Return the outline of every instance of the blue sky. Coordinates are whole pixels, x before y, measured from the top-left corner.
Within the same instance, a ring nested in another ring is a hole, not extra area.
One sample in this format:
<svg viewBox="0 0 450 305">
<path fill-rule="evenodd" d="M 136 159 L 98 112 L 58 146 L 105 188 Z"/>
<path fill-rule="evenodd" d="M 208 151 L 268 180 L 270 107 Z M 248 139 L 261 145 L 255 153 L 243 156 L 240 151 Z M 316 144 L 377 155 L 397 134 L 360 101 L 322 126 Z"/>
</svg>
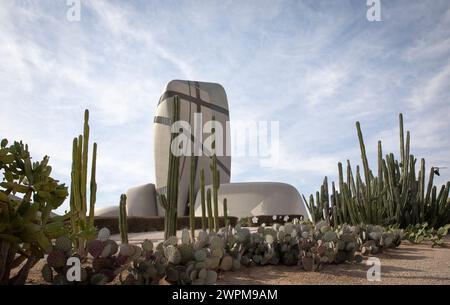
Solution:
<svg viewBox="0 0 450 305">
<path fill-rule="evenodd" d="M 120 195 L 129 187 L 154 181 L 152 130 L 153 118 L 159 96 L 165 84 L 173 78 L 217 82 L 225 87 L 229 101 L 231 121 L 257 120 L 280 121 L 280 164 L 275 168 L 262 168 L 254 158 L 233 158 L 232 163 L 232 181 L 278 181 L 290 183 L 307 195 L 318 188 L 324 175 L 336 180 L 338 161 L 351 160 L 353 164 L 360 163 L 355 121 L 361 121 L 371 162 L 374 165 L 377 141 L 382 139 L 385 152 L 398 153 L 398 113 L 403 111 L 407 130 L 412 130 L 412 152 L 419 157 L 426 157 L 427 166 L 450 166 L 450 2 L 446 0 L 410 1 L 381 1 L 382 22 L 368 22 L 366 0 L 338 1 L 123 1 L 81 0 L 81 21 L 69 22 L 66 17 L 68 7 L 65 0 L 2 0 L 0 6 L 0 137 L 26 141 L 35 159 L 50 154 L 54 177 L 69 183 L 72 138 L 81 132 L 83 110 L 89 107 L 91 114 L 91 139 L 98 142 L 98 206 L 117 204 Z M 441 184 L 450 179 L 450 169 L 445 169 L 437 182 Z"/>
</svg>

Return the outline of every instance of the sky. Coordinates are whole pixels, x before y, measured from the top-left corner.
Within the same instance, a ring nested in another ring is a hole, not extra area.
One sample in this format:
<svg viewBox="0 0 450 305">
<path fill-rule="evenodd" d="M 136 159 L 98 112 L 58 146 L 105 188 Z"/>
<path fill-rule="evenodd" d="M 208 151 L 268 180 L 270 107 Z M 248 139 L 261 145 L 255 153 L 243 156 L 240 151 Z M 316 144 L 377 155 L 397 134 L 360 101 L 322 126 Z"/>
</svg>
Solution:
<svg viewBox="0 0 450 305">
<path fill-rule="evenodd" d="M 441 185 L 450 179 L 450 7 L 448 0 L 381 0 L 381 21 L 369 22 L 366 16 L 368 8 L 366 0 L 306 1 L 229 1 L 81 0 L 79 22 L 66 17 L 69 7 L 65 0 L 1 0 L 0 5 L 0 137 L 27 142 L 35 161 L 49 154 L 54 177 L 69 185 L 72 139 L 81 132 L 84 108 L 90 109 L 91 141 L 98 142 L 97 171 L 97 207 L 118 204 L 120 195 L 130 187 L 146 183 L 154 183 L 153 118 L 159 97 L 166 83 L 173 79 L 219 82 L 227 92 L 231 122 L 262 121 L 279 121 L 280 159 L 276 167 L 264 168 L 256 157 L 232 158 L 232 182 L 257 181 L 285 182 L 293 185 L 306 196 L 318 190 L 324 176 L 336 181 L 338 163 L 349 159 L 354 165 L 361 164 L 355 122 L 361 122 L 370 164 L 375 167 L 377 141 L 382 139 L 384 152 L 399 153 L 398 114 L 402 112 L 405 118 L 405 129 L 411 130 L 412 153 L 419 158 L 426 157 L 426 166 L 445 166 L 435 183 Z M 67 202 L 59 211 L 69 208 Z"/>
</svg>

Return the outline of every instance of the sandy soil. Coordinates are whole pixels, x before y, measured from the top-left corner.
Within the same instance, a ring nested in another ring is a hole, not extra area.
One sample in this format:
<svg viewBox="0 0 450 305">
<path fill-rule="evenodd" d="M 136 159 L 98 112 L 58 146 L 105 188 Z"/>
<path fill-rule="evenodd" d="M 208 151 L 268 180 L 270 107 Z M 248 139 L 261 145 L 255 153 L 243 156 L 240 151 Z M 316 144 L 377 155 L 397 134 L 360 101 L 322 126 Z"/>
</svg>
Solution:
<svg viewBox="0 0 450 305">
<path fill-rule="evenodd" d="M 369 282 L 366 277 L 367 271 L 370 267 L 364 263 L 358 264 L 349 263 L 337 265 L 327 265 L 319 272 L 306 272 L 295 266 L 288 267 L 284 266 L 264 266 L 244 267 L 238 271 L 223 273 L 219 275 L 218 284 L 226 285 L 233 284 L 278 285 L 282 284 L 289 285 L 328 284 L 421 284 L 450 285 L 450 237 L 448 235 L 445 248 L 432 248 L 429 243 L 417 245 L 405 241 L 399 248 L 389 250 L 377 256 L 381 262 L 381 282 Z M 43 284 L 40 271 L 45 260 L 41 260 L 32 270 L 28 279 L 28 284 Z"/>
</svg>

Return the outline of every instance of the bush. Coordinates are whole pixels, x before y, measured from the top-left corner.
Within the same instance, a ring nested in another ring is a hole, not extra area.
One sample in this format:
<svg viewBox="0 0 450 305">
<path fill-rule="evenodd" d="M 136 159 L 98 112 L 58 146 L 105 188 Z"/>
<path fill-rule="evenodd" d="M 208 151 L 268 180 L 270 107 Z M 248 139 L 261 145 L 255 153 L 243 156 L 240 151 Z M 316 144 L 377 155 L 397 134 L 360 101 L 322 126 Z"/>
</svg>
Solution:
<svg viewBox="0 0 450 305">
<path fill-rule="evenodd" d="M 3 174 L 3 179 L 0 185 L 0 284 L 24 284 L 30 270 L 51 247 L 51 239 L 67 233 L 64 224 L 65 217 L 51 217 L 52 210 L 57 209 L 63 202 L 68 195 L 67 187 L 51 177 L 51 168 L 48 164 L 49 159 L 46 155 L 42 161 L 32 163 L 28 147 L 21 142 L 16 142 L 7 148 L 8 142 L 5 138 L 0 144 L 0 170 Z M 17 275 L 11 278 L 11 270 L 17 267 L 21 267 Z"/>
</svg>

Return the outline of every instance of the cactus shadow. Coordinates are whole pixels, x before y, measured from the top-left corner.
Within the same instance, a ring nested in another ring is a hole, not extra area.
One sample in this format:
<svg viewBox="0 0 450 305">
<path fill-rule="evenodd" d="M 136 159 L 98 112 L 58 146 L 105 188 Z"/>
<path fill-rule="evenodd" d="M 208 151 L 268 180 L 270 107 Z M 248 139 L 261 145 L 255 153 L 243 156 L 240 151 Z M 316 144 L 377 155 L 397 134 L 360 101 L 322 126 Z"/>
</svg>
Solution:
<svg viewBox="0 0 450 305">
<path fill-rule="evenodd" d="M 416 253 L 417 251 L 417 247 L 404 247 L 400 248 L 392 249 L 386 251 L 385 253 L 389 253 L 393 252 L 400 253 Z M 427 248 L 423 247 L 425 248 L 420 248 L 421 251 L 432 251 L 434 250 L 430 247 L 431 248 Z"/>
<path fill-rule="evenodd" d="M 429 258 L 427 256 L 410 254 L 402 253 L 387 253 L 380 257 L 380 259 L 387 258 L 385 259 L 404 260 L 421 260 Z"/>
<path fill-rule="evenodd" d="M 442 282 L 442 284 L 444 284 L 448 285 L 450 282 L 450 277 L 444 277 L 432 276 L 422 275 L 424 276 L 412 275 L 409 276 L 405 275 L 400 275 L 396 274 L 388 275 L 383 274 L 384 279 L 385 278 L 398 279 L 412 280 L 410 279 L 418 280 L 422 280 L 435 281 Z"/>
<path fill-rule="evenodd" d="M 338 277 L 342 276 L 347 277 L 357 278 L 361 278 L 365 279 L 366 277 L 367 271 L 369 267 L 363 263 L 359 264 L 353 263 L 343 263 L 345 264 L 333 265 L 325 265 L 321 271 L 319 272 L 321 273 Z"/>
</svg>

